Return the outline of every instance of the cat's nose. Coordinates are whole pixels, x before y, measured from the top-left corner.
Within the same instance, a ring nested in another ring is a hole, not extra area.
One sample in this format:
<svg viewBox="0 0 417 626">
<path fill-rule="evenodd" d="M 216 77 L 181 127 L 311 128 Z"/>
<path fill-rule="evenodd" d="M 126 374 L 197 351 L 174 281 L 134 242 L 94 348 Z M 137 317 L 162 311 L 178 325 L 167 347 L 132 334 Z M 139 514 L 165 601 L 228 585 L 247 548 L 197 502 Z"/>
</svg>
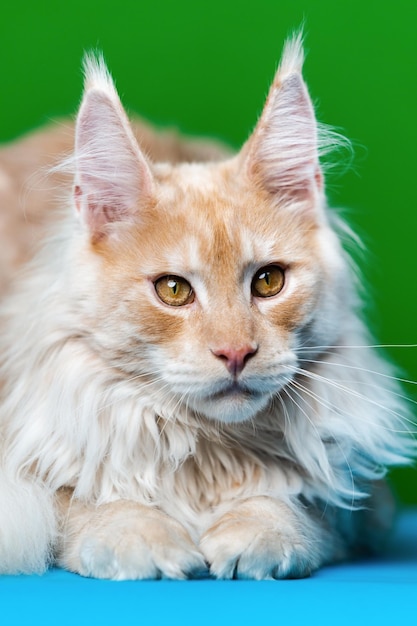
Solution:
<svg viewBox="0 0 417 626">
<path fill-rule="evenodd" d="M 236 378 L 242 371 L 250 358 L 254 356 L 258 350 L 258 346 L 255 344 L 248 344 L 237 348 L 225 346 L 211 350 L 214 355 L 223 361 L 229 372 Z"/>
</svg>

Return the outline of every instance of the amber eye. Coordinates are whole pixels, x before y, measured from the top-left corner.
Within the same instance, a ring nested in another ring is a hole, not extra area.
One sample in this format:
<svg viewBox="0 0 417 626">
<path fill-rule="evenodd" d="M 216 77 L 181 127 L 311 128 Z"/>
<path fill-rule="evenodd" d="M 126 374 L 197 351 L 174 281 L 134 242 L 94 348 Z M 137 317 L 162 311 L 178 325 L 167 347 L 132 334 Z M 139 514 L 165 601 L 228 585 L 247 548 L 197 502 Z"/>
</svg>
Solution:
<svg viewBox="0 0 417 626">
<path fill-rule="evenodd" d="M 154 284 L 156 292 L 161 301 L 171 306 L 183 306 L 190 303 L 194 300 L 194 293 L 190 284 L 184 278 L 168 275 L 169 276 L 164 276 L 158 279 Z"/>
<path fill-rule="evenodd" d="M 284 285 L 284 270 L 278 266 L 272 265 L 261 268 L 255 275 L 253 279 L 251 288 L 252 290 L 252 294 L 257 297 L 268 298 L 277 295 L 282 289 Z"/>
</svg>

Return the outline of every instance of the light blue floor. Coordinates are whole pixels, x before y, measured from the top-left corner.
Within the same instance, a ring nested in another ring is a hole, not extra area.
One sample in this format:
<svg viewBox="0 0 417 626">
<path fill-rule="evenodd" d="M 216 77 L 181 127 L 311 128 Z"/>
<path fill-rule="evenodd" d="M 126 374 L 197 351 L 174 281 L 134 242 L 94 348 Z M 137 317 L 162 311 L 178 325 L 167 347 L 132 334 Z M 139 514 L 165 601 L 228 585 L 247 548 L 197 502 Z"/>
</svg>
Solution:
<svg viewBox="0 0 417 626">
<path fill-rule="evenodd" d="M 87 579 L 56 569 L 40 577 L 34 576 L 0 577 L 0 626 L 41 624 L 45 626 L 121 625 L 168 626 L 192 624 L 196 626 L 231 626 L 249 623 L 254 625 L 275 624 L 282 626 L 354 626 L 417 625 L 417 510 L 407 512 L 401 516 L 387 554 L 381 559 L 324 568 L 310 579 L 266 582 L 199 580 L 182 582 L 166 581 L 109 582 Z"/>
</svg>

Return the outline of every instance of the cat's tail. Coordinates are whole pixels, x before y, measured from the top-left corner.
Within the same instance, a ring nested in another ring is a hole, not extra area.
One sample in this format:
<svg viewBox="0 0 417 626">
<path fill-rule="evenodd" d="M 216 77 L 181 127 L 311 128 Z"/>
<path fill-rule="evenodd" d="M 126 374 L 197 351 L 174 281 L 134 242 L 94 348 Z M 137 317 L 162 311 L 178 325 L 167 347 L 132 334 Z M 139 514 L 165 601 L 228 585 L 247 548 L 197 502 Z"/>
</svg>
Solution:
<svg viewBox="0 0 417 626">
<path fill-rule="evenodd" d="M 51 564 L 53 555 L 53 546 L 57 532 L 53 493 L 43 485 L 29 479 L 9 478 L 0 467 L 0 574 L 42 573 Z"/>
</svg>

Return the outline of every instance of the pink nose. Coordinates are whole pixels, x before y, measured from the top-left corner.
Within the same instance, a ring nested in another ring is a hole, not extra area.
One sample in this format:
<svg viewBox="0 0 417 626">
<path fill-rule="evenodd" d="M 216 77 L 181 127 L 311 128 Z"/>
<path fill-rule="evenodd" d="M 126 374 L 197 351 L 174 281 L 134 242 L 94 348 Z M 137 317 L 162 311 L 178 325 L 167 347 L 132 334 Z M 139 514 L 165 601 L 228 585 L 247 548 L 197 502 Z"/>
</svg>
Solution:
<svg viewBox="0 0 417 626">
<path fill-rule="evenodd" d="M 259 346 L 249 345 L 245 345 L 239 348 L 225 347 L 211 350 L 213 354 L 223 361 L 229 372 L 236 378 L 241 373 L 249 359 L 256 354 Z"/>
</svg>

